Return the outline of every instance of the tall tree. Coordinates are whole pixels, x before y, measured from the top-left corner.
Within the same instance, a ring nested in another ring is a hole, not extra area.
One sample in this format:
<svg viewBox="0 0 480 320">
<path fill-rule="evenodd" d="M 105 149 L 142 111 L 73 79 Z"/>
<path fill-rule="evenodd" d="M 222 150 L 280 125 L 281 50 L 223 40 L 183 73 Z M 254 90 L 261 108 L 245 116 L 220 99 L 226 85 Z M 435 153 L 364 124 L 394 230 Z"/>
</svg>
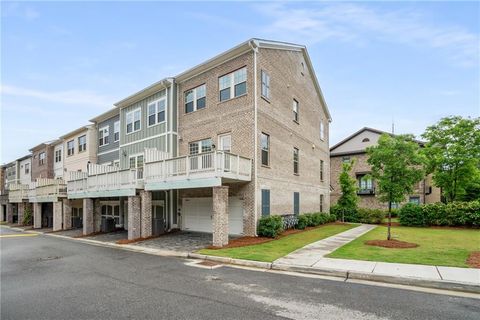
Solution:
<svg viewBox="0 0 480 320">
<path fill-rule="evenodd" d="M 398 203 L 404 201 L 406 195 L 411 194 L 414 190 L 414 185 L 420 181 L 424 175 L 424 159 L 419 152 L 419 145 L 414 140 L 412 135 L 400 135 L 392 136 L 388 134 L 383 134 L 379 139 L 377 145 L 367 148 L 367 152 L 369 156 L 368 162 L 371 166 L 372 172 L 372 176 L 375 180 L 377 185 L 376 191 L 379 197 L 380 201 L 388 202 L 388 228 L 387 239 L 391 240 L 391 211 L 393 202 Z"/>
<path fill-rule="evenodd" d="M 357 193 L 356 195 L 357 189 L 356 180 L 349 175 L 355 163 L 355 159 L 351 160 L 353 161 L 347 162 L 342 163 L 342 171 L 339 177 L 339 182 L 341 190 L 341 195 L 337 203 L 337 205 L 341 208 L 342 212 L 342 221 L 344 221 L 345 212 L 350 215 L 355 213 L 357 208 L 358 198 Z"/>
<path fill-rule="evenodd" d="M 443 196 L 446 202 L 450 202 L 470 197 L 471 189 L 480 184 L 480 176 L 479 172 L 480 160 L 480 118 L 463 118 L 459 116 L 453 116 L 440 119 L 438 123 L 427 128 L 422 137 L 427 140 L 425 147 L 422 151 L 426 156 L 428 163 L 427 169 L 429 173 L 433 173 L 433 179 L 436 186 L 441 188 Z"/>
</svg>

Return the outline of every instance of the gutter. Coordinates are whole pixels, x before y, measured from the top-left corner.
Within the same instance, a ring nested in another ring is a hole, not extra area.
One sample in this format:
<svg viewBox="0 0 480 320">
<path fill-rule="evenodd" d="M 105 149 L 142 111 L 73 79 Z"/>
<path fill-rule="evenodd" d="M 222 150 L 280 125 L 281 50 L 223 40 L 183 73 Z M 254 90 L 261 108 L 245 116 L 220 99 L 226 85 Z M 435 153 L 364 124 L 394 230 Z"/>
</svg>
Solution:
<svg viewBox="0 0 480 320">
<path fill-rule="evenodd" d="M 258 138 L 258 121 L 257 88 L 257 61 L 258 45 L 254 40 L 250 40 L 249 44 L 253 51 L 254 61 L 254 82 L 253 80 L 254 86 L 254 152 L 253 156 L 254 166 L 254 203 L 255 225 L 255 236 L 257 236 L 256 228 L 258 216 L 257 212 L 258 208 L 258 201 L 257 196 L 258 192 L 257 169 L 257 160 Z"/>
</svg>

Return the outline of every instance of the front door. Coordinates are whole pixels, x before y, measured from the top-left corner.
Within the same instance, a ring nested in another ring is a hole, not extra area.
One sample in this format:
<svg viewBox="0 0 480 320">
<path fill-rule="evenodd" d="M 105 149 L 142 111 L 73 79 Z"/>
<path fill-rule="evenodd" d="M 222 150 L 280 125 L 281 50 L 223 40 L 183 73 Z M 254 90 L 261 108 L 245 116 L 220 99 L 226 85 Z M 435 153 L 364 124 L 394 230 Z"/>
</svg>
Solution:
<svg viewBox="0 0 480 320">
<path fill-rule="evenodd" d="M 168 228 L 168 224 L 166 211 L 164 207 L 164 201 L 152 201 L 152 229 L 153 235 L 157 235 L 164 232 L 169 229 Z"/>
</svg>

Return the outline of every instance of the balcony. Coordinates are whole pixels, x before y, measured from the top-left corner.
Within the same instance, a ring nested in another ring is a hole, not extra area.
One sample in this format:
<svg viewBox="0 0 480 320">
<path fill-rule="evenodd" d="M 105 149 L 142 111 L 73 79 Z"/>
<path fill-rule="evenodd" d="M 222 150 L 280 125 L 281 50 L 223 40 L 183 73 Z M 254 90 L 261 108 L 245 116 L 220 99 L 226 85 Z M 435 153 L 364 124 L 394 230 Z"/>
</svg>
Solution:
<svg viewBox="0 0 480 320">
<path fill-rule="evenodd" d="M 136 189 L 143 189 L 143 172 L 142 168 L 134 169 L 121 170 L 117 167 L 92 164 L 88 164 L 88 173 L 84 172 L 70 172 L 67 184 L 68 199 L 107 197 L 130 196 L 135 195 Z"/>
<path fill-rule="evenodd" d="M 145 190 L 157 190 L 180 189 L 218 186 L 224 183 L 244 182 L 251 181 L 252 161 L 247 158 L 227 152 L 221 151 L 216 151 L 198 154 L 165 159 L 155 154 L 156 150 L 146 150 L 145 159 L 145 170 L 144 174 Z"/>
<path fill-rule="evenodd" d="M 358 189 L 357 191 L 357 195 L 374 195 L 375 193 L 375 188 L 368 188 L 366 189 Z"/>
<path fill-rule="evenodd" d="M 8 201 L 12 203 L 20 203 L 24 201 L 24 200 L 28 200 L 29 185 L 28 184 L 24 184 L 12 183 L 13 184 L 9 184 L 8 188 L 9 190 L 8 197 Z"/>
<path fill-rule="evenodd" d="M 66 185 L 64 181 L 60 179 L 55 179 L 39 178 L 34 182 L 30 184 L 28 193 L 28 197 L 30 202 L 55 202 L 60 200 L 57 198 L 63 198 L 67 196 L 67 190 Z"/>
</svg>

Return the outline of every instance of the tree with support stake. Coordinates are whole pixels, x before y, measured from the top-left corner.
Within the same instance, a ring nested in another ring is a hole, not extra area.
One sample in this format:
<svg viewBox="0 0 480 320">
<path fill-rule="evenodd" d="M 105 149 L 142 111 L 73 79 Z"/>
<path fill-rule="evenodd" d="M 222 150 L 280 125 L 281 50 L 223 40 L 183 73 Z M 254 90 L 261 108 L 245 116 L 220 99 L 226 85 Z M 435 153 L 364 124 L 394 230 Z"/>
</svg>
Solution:
<svg viewBox="0 0 480 320">
<path fill-rule="evenodd" d="M 384 202 L 388 202 L 388 227 L 387 240 L 391 240 L 391 215 L 392 203 L 399 203 L 404 201 L 406 196 L 413 193 L 415 184 L 419 182 L 424 176 L 424 157 L 419 153 L 419 143 L 414 141 L 413 135 L 395 135 L 383 134 L 379 139 L 377 145 L 367 148 L 368 162 L 371 166 L 372 173 L 371 174 L 377 183 L 376 192 L 380 200 Z"/>
</svg>

